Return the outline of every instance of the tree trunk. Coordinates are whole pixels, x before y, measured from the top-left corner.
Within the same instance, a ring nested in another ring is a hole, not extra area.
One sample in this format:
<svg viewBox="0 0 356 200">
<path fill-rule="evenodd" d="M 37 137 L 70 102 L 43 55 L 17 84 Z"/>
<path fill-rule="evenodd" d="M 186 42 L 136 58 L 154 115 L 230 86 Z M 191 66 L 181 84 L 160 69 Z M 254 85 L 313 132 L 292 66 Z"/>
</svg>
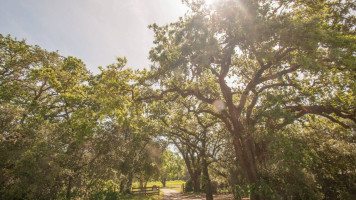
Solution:
<svg viewBox="0 0 356 200">
<path fill-rule="evenodd" d="M 238 196 L 238 192 L 236 186 L 239 182 L 239 179 L 237 178 L 239 175 L 239 171 L 237 167 L 238 165 L 238 163 L 235 159 L 235 165 L 230 168 L 229 167 L 230 174 L 229 178 L 227 177 L 226 177 L 228 180 L 229 185 L 232 190 L 233 196 L 234 196 L 234 200 L 241 200 Z"/>
<path fill-rule="evenodd" d="M 71 197 L 72 182 L 72 176 L 69 176 L 68 181 L 68 185 L 67 189 L 66 198 L 67 199 L 69 200 Z"/>
<path fill-rule="evenodd" d="M 238 136 L 241 134 L 235 132 L 234 134 L 233 132 L 233 143 L 235 151 L 236 156 L 238 160 L 238 162 L 242 169 L 245 175 L 246 180 L 248 184 L 255 184 L 259 182 L 257 167 L 255 158 L 254 153 L 254 149 L 253 142 L 252 138 L 247 139 L 242 139 Z M 251 196 L 251 200 L 260 200 L 261 198 L 252 192 Z"/>
<path fill-rule="evenodd" d="M 200 184 L 199 177 L 200 179 L 201 169 L 198 167 L 200 166 L 195 166 L 193 165 L 194 163 L 190 161 L 189 156 L 186 152 L 186 154 L 183 154 L 185 152 L 180 149 L 180 150 L 183 156 L 183 158 L 187 167 L 188 172 L 190 176 L 193 186 L 193 191 L 197 193 L 198 192 L 200 192 Z"/>
<path fill-rule="evenodd" d="M 143 186 L 143 180 L 142 175 L 139 180 L 140 184 L 139 187 L 142 188 L 143 188 L 144 184 Z"/>
<path fill-rule="evenodd" d="M 125 192 L 128 193 L 132 192 L 131 191 L 133 176 L 133 175 L 131 171 L 128 176 L 127 185 L 126 183 L 126 188 Z"/>
<path fill-rule="evenodd" d="M 125 185 L 126 181 L 124 180 L 122 180 L 120 184 L 120 193 L 126 192 L 125 191 Z"/>
<path fill-rule="evenodd" d="M 166 188 L 166 178 L 162 178 L 161 181 L 161 182 L 164 188 L 165 186 Z"/>
<path fill-rule="evenodd" d="M 193 184 L 193 191 L 196 193 L 200 192 L 200 181 L 201 169 L 197 169 L 191 177 Z"/>
<path fill-rule="evenodd" d="M 211 182 L 209 175 L 208 169 L 208 165 L 205 150 L 205 142 L 204 140 L 202 147 L 202 158 L 203 176 L 203 181 L 205 185 L 206 200 L 213 200 L 213 190 Z"/>
</svg>

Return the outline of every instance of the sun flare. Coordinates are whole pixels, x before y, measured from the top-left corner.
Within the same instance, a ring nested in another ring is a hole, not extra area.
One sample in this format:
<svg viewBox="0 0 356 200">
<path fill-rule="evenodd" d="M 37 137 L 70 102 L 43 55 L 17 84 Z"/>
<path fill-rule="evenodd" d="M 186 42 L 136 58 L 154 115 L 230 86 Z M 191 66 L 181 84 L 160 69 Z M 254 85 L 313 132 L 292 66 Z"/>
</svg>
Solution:
<svg viewBox="0 0 356 200">
<path fill-rule="evenodd" d="M 217 2 L 217 0 L 205 0 L 205 2 L 207 5 L 211 5 Z"/>
</svg>

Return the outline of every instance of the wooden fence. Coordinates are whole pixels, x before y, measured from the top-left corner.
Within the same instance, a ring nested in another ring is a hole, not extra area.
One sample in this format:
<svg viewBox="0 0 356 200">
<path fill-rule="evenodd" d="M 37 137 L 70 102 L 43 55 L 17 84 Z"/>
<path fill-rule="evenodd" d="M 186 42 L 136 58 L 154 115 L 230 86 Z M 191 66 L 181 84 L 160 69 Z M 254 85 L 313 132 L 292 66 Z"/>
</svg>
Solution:
<svg viewBox="0 0 356 200">
<path fill-rule="evenodd" d="M 151 187 L 137 188 L 132 188 L 131 192 L 133 193 L 131 194 L 138 195 L 145 195 L 143 196 L 150 195 L 159 195 L 160 191 L 160 188 L 156 186 Z"/>
</svg>

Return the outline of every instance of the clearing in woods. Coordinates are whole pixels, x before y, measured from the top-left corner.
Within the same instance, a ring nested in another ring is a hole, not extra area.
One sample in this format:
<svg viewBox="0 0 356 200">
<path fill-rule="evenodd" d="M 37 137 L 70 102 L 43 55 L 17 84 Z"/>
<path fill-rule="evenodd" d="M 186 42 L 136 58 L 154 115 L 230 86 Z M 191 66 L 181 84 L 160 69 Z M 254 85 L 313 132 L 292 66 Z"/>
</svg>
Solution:
<svg viewBox="0 0 356 200">
<path fill-rule="evenodd" d="M 170 189 L 161 189 L 161 190 L 164 194 L 163 198 L 160 200 L 205 200 L 205 194 L 182 194 L 176 190 Z M 234 196 L 230 195 L 214 195 L 214 199 L 217 200 L 232 200 Z"/>
</svg>

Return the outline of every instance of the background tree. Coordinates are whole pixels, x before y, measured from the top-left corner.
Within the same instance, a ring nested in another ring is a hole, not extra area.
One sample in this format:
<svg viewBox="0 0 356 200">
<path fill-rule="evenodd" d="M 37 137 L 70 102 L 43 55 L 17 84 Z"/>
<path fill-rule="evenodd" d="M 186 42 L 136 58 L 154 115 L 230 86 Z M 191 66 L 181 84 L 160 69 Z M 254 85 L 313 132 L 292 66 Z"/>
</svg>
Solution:
<svg viewBox="0 0 356 200">
<path fill-rule="evenodd" d="M 166 137 L 174 144 L 182 155 L 183 158 L 190 176 L 190 182 L 192 182 L 194 192 L 200 192 L 201 186 L 202 186 L 207 195 L 207 199 L 211 199 L 213 194 L 213 188 L 209 174 L 209 165 L 213 162 L 215 162 L 218 157 L 219 152 L 226 141 L 221 132 L 223 128 L 220 123 L 222 122 L 197 111 L 200 107 L 199 101 L 194 101 L 194 99 L 184 98 L 177 97 L 174 102 L 170 102 L 163 104 L 157 104 L 157 114 L 160 110 L 160 115 L 157 115 L 166 129 L 164 132 Z"/>
<path fill-rule="evenodd" d="M 91 75 L 86 69 L 82 61 L 72 57 L 64 57 L 55 52 L 48 52 L 37 46 L 31 46 L 22 41 L 13 40 L 10 36 L 0 36 L 1 67 L 0 84 L 0 139 L 0 199 L 33 199 L 110 198 L 118 198 L 118 191 L 130 191 L 132 182 L 136 175 L 143 174 L 149 179 L 161 153 L 160 144 L 152 139 L 157 135 L 152 128 L 151 121 L 145 113 L 148 105 L 131 101 L 133 96 L 140 92 L 135 87 L 136 74 L 129 69 L 124 69 L 126 62 L 126 58 L 119 58 L 117 63 L 101 68 L 101 72 L 97 75 Z M 157 154 L 152 154 L 157 149 Z"/>
<path fill-rule="evenodd" d="M 166 188 L 166 181 L 169 180 L 181 180 L 184 176 L 185 167 L 183 159 L 180 156 L 177 152 L 173 152 L 169 150 L 165 150 L 167 151 L 163 152 L 162 159 L 162 163 L 160 168 L 159 169 L 159 178 L 164 188 L 165 186 Z"/>
<path fill-rule="evenodd" d="M 312 119 L 313 123 L 308 126 L 303 126 L 300 124 L 295 124 L 265 140 L 273 140 L 274 142 L 264 156 L 275 155 L 272 159 L 264 159 L 262 170 L 262 175 L 266 181 L 276 189 L 281 196 L 276 198 L 284 199 L 293 196 L 293 198 L 334 199 L 353 199 L 355 196 L 355 187 L 350 183 L 355 181 L 355 172 L 351 163 L 355 162 L 355 150 L 354 152 L 355 143 L 354 139 L 355 135 L 349 132 L 334 124 L 327 123 L 325 119 L 319 118 Z"/>
<path fill-rule="evenodd" d="M 78 129 L 77 117 L 83 111 L 85 104 L 85 96 L 81 96 L 85 89 L 85 85 L 80 85 L 88 79 L 88 73 L 80 60 L 72 57 L 61 57 L 57 53 L 45 51 L 36 46 L 29 46 L 23 41 L 17 41 L 8 36 L 4 37 L 0 34 L 1 44 L 1 68 L 2 72 L 1 83 L 1 108 L 11 111 L 12 115 L 4 113 L 2 117 L 1 150 L 3 155 L 2 178 L 1 196 L 5 198 L 50 198 L 53 194 L 60 195 L 63 181 L 70 175 L 63 165 L 70 166 L 64 163 L 71 163 L 74 168 L 83 163 L 72 163 L 74 157 L 81 156 L 80 152 L 71 149 L 70 144 L 77 142 L 84 136 Z M 71 159 L 66 156 L 69 151 L 73 152 Z M 91 126 L 87 126 L 87 134 L 90 134 Z M 72 121 L 68 118 L 73 116 Z"/>
</svg>

